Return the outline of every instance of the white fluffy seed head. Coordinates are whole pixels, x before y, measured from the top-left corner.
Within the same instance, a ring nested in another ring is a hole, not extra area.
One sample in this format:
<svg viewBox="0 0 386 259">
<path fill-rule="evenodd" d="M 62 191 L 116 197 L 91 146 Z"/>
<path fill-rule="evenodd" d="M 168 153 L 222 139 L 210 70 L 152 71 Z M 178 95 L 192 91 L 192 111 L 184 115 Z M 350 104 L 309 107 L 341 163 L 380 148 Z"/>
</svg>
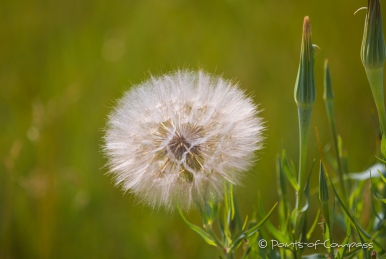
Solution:
<svg viewBox="0 0 386 259">
<path fill-rule="evenodd" d="M 174 209 L 177 203 L 184 209 L 188 209 L 192 204 L 201 204 L 210 197 L 221 198 L 225 181 L 234 184 L 240 183 L 243 172 L 249 168 L 254 157 L 254 151 L 261 148 L 262 132 L 264 128 L 261 119 L 257 116 L 258 111 L 251 98 L 248 97 L 230 81 L 210 75 L 202 71 L 178 71 L 159 77 L 153 77 L 127 92 L 109 117 L 105 138 L 104 150 L 109 160 L 110 172 L 114 175 L 117 185 L 121 185 L 125 191 L 129 191 L 137 195 L 143 201 L 153 207 L 164 206 L 168 209 Z"/>
</svg>

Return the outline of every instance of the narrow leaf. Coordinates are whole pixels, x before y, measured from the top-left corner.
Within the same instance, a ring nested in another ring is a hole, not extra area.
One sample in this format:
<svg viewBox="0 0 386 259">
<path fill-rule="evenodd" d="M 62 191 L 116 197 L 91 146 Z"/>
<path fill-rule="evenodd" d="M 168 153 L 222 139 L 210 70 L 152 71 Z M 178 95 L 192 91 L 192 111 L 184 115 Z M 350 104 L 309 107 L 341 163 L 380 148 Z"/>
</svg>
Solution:
<svg viewBox="0 0 386 259">
<path fill-rule="evenodd" d="M 290 241 L 285 234 L 284 234 L 277 229 L 273 226 L 269 219 L 268 219 L 265 224 L 265 226 L 275 239 L 281 242 L 282 243 L 290 243 Z M 261 216 L 266 215 L 262 205 L 261 198 L 259 201 L 259 212 Z"/>
<path fill-rule="evenodd" d="M 255 232 L 259 230 L 259 229 L 269 218 L 272 213 L 276 207 L 278 203 L 277 201 L 273 207 L 263 219 L 257 224 L 248 230 L 247 231 L 243 231 L 239 234 L 232 240 L 232 244 L 230 248 L 230 250 L 232 250 L 238 246 L 243 239 L 254 234 Z"/>
<path fill-rule="evenodd" d="M 286 152 L 285 149 L 283 149 L 282 154 L 282 166 L 285 173 L 290 183 L 296 191 L 299 191 L 300 189 L 295 176 L 294 171 L 293 171 L 291 166 L 288 161 L 286 156 Z"/>
<path fill-rule="evenodd" d="M 246 232 L 247 236 L 249 236 L 256 232 L 269 218 L 276 207 L 278 203 L 277 201 L 272 208 L 264 218 L 256 225 L 250 229 Z"/>
<path fill-rule="evenodd" d="M 229 185 L 230 197 L 229 196 L 230 201 L 231 213 L 231 218 L 233 221 L 235 214 L 235 207 L 234 200 L 233 189 L 233 185 Z"/>
<path fill-rule="evenodd" d="M 330 179 L 329 178 L 330 182 L 330 186 L 331 185 L 336 197 L 337 197 L 338 200 L 345 213 L 350 219 L 353 224 L 358 230 L 359 231 L 368 238 L 371 238 L 371 235 L 368 234 L 356 221 L 351 215 L 349 211 L 344 204 L 338 194 L 335 188 Z"/>
<path fill-rule="evenodd" d="M 320 210 L 318 210 L 317 214 L 313 223 L 311 227 L 306 236 L 307 240 L 309 240 L 311 236 L 314 231 L 317 224 L 319 220 L 320 212 Z"/>
<path fill-rule="evenodd" d="M 348 243 L 350 239 L 350 236 L 347 236 L 344 240 L 342 244 L 342 249 L 341 247 L 336 256 L 336 257 L 340 258 L 344 258 L 343 257 L 345 254 L 346 249 L 347 251 L 347 246 L 346 246 Z"/>
<path fill-rule="evenodd" d="M 186 219 L 181 210 L 179 206 L 177 206 L 179 213 L 181 217 L 185 223 L 190 228 L 202 237 L 206 243 L 213 246 L 217 246 L 217 245 L 214 239 L 206 232 L 199 227 L 191 223 Z"/>
<path fill-rule="evenodd" d="M 245 228 L 248 221 L 248 215 L 247 215 L 244 222 L 241 230 L 243 231 Z"/>
</svg>

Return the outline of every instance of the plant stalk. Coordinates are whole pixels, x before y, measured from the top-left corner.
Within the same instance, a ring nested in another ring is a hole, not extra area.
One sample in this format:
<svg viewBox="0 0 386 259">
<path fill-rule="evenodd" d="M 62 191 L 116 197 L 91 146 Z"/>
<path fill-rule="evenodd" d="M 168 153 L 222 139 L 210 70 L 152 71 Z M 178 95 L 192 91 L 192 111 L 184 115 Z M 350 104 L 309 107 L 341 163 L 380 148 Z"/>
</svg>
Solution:
<svg viewBox="0 0 386 259">
<path fill-rule="evenodd" d="M 299 175 L 298 173 L 299 191 L 297 197 L 297 211 L 300 211 L 301 207 L 303 203 L 304 196 L 304 192 L 307 176 L 307 164 L 308 142 L 309 136 L 310 122 L 312 111 L 312 105 L 305 105 L 303 106 L 298 106 L 299 131 L 299 141 L 300 147 L 299 162 Z"/>
</svg>

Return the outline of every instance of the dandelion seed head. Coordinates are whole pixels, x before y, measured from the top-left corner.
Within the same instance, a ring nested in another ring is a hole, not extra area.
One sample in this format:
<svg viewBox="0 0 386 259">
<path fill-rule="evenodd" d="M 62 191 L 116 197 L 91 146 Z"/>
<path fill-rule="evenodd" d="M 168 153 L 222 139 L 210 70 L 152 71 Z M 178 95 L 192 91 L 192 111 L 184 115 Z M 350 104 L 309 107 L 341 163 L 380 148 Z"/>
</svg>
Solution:
<svg viewBox="0 0 386 259">
<path fill-rule="evenodd" d="M 232 82 L 200 71 L 176 71 L 159 77 L 153 77 L 139 85 L 131 88 L 118 103 L 108 119 L 104 149 L 109 161 L 110 173 L 114 176 L 116 184 L 138 196 L 142 201 L 153 207 L 164 206 L 172 211 L 178 203 L 181 208 L 187 209 L 193 204 L 200 204 L 210 197 L 222 198 L 224 180 L 232 184 L 239 184 L 244 172 L 252 165 L 255 151 L 261 148 L 262 132 L 264 128 L 261 118 L 257 116 L 259 112 L 252 100 Z"/>
</svg>

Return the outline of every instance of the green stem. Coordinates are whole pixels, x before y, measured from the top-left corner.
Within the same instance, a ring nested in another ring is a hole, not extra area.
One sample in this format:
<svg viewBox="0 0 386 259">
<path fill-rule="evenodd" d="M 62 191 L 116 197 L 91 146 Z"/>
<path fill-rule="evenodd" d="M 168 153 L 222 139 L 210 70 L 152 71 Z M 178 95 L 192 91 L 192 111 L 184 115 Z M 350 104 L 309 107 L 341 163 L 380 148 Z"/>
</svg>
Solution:
<svg viewBox="0 0 386 259">
<path fill-rule="evenodd" d="M 303 203 L 304 196 L 304 192 L 307 176 L 306 168 L 307 164 L 308 143 L 310 123 L 311 116 L 312 110 L 312 106 L 298 106 L 299 131 L 300 150 L 299 161 L 299 173 L 298 177 L 299 187 L 300 188 L 298 193 L 296 205 L 297 205 L 297 211 L 300 210 Z"/>
<path fill-rule="evenodd" d="M 330 125 L 333 142 L 334 149 L 338 165 L 338 173 L 339 181 L 342 192 L 343 197 L 345 202 L 347 202 L 347 194 L 344 180 L 343 179 L 344 170 L 339 151 L 338 144 L 338 140 L 337 136 L 335 120 L 334 115 L 334 111 L 333 100 L 329 99 L 325 101 L 327 112 L 328 120 Z"/>
<path fill-rule="evenodd" d="M 381 126 L 381 131 L 383 135 L 386 128 L 386 116 L 384 100 L 383 79 L 383 66 L 380 67 L 372 68 L 365 68 L 367 76 L 371 89 L 376 106 L 378 111 L 379 119 Z"/>
</svg>

